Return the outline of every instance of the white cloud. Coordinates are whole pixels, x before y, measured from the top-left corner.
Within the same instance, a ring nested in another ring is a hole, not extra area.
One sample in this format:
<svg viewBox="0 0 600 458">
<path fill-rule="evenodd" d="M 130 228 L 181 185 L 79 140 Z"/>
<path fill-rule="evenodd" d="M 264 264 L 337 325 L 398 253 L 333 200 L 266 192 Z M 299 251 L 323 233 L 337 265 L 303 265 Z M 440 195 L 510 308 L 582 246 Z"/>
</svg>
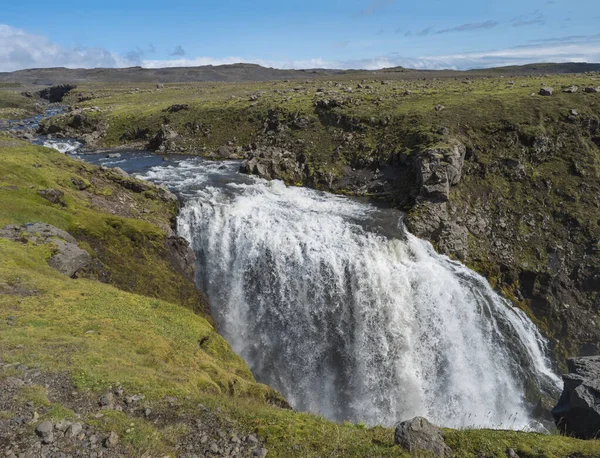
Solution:
<svg viewBox="0 0 600 458">
<path fill-rule="evenodd" d="M 126 60 L 114 54 L 102 49 L 83 49 L 75 48 L 69 49 L 61 47 L 43 36 L 31 34 L 23 30 L 0 24 L 0 71 L 12 71 L 26 68 L 47 67 L 57 67 L 61 66 L 73 68 L 114 67 L 126 65 Z"/>
<path fill-rule="evenodd" d="M 142 67 L 151 68 L 230 64 L 240 62 L 246 62 L 258 64 L 263 66 L 283 69 L 322 68 L 351 69 L 363 69 L 374 70 L 389 67 L 402 66 L 408 68 L 431 69 L 451 69 L 462 70 L 474 68 L 487 68 L 497 66 L 518 65 L 537 62 L 600 62 L 600 41 L 599 43 L 543 45 L 531 45 L 485 52 L 460 53 L 434 56 L 414 57 L 409 57 L 394 55 L 352 60 L 328 60 L 320 59 L 304 60 L 274 61 L 258 59 L 245 59 L 241 57 L 232 57 L 217 59 L 206 57 L 200 57 L 192 59 L 157 60 L 146 60 L 142 62 Z"/>
<path fill-rule="evenodd" d="M 141 49 L 133 56 L 124 57 L 102 49 L 93 49 L 63 48 L 43 36 L 34 35 L 22 30 L 0 24 L 0 71 L 12 71 L 27 68 L 54 67 L 60 66 L 72 68 L 121 67 L 139 65 L 149 68 L 232 64 L 242 62 L 253 63 L 268 67 L 284 69 L 334 68 L 341 69 L 375 69 L 398 66 L 427 69 L 456 69 L 483 68 L 507 65 L 516 65 L 535 62 L 600 62 L 600 35 L 577 37 L 582 42 L 557 39 L 555 43 L 549 39 L 544 43 L 525 45 L 512 48 L 482 52 L 470 52 L 418 57 L 408 57 L 397 54 L 362 59 L 346 60 L 330 60 L 318 58 L 303 60 L 272 60 L 234 56 L 217 58 L 207 57 L 184 58 L 179 56 L 169 59 L 147 59 Z"/>
</svg>

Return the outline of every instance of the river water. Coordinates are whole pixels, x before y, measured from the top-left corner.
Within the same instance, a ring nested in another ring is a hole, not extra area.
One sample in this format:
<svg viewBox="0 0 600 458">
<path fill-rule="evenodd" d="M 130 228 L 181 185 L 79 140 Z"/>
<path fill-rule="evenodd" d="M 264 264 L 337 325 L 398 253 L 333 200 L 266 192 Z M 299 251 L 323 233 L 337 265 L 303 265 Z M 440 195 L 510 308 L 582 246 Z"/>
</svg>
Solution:
<svg viewBox="0 0 600 458">
<path fill-rule="evenodd" d="M 296 409 L 322 414 L 329 419 L 388 425 L 420 415 L 447 427 L 488 427 L 514 429 L 536 429 L 525 396 L 527 385 L 554 394 L 562 384 L 551 368 L 545 340 L 524 313 L 496 294 L 483 278 L 459 263 L 436 253 L 430 244 L 409 234 L 404 227 L 401 212 L 356 200 L 240 174 L 238 161 L 214 162 L 196 158 L 155 156 L 147 152 L 121 152 L 121 158 L 108 158 L 105 154 L 81 155 L 87 161 L 112 167 L 117 166 L 148 180 L 167 185 L 186 201 L 178 219 L 178 232 L 190 241 L 198 257 L 197 285 L 210 297 L 213 313 L 223 335 L 248 364 L 257 379 L 278 389 Z M 51 147 L 54 141 L 39 140 Z"/>
</svg>

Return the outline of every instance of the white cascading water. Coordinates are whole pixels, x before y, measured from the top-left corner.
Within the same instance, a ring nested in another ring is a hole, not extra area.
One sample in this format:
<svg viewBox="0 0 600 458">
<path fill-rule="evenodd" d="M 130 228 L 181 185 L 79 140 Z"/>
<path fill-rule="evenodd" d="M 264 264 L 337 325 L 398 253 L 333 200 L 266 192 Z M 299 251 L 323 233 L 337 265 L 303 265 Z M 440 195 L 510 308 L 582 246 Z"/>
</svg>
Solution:
<svg viewBox="0 0 600 458">
<path fill-rule="evenodd" d="M 43 140 L 42 146 L 54 149 L 64 154 L 76 154 L 81 147 L 83 146 L 82 143 L 78 142 L 74 140 Z"/>
<path fill-rule="evenodd" d="M 280 390 L 295 408 L 321 414 L 330 419 L 389 425 L 419 415 L 447 427 L 488 427 L 522 429 L 530 425 L 529 407 L 524 399 L 525 381 L 543 389 L 556 390 L 561 382 L 550 368 L 544 339 L 526 315 L 496 294 L 484 279 L 461 264 L 436 253 L 429 243 L 420 240 L 404 231 L 400 213 L 341 197 L 237 174 L 238 164 L 188 160 L 174 166 L 153 168 L 143 177 L 172 186 L 187 199 L 179 218 L 179 232 L 191 242 L 199 258 L 198 283 L 209 296 L 221 332 L 249 365 L 257 379 Z"/>
</svg>

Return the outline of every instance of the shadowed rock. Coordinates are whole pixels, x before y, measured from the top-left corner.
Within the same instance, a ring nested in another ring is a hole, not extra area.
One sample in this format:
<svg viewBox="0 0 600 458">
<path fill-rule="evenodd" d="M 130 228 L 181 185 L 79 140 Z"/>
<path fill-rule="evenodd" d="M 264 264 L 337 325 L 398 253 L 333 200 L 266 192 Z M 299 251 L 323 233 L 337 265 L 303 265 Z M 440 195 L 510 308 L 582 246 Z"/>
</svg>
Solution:
<svg viewBox="0 0 600 458">
<path fill-rule="evenodd" d="M 569 374 L 563 375 L 564 387 L 563 392 L 557 404 L 552 411 L 557 426 L 563 434 L 583 439 L 595 439 L 600 437 L 600 356 L 569 358 L 568 363 Z"/>
<path fill-rule="evenodd" d="M 40 98 L 45 99 L 53 103 L 62 102 L 63 98 L 72 90 L 76 88 L 76 85 L 63 84 L 65 85 L 54 86 L 41 90 L 39 93 Z"/>
</svg>

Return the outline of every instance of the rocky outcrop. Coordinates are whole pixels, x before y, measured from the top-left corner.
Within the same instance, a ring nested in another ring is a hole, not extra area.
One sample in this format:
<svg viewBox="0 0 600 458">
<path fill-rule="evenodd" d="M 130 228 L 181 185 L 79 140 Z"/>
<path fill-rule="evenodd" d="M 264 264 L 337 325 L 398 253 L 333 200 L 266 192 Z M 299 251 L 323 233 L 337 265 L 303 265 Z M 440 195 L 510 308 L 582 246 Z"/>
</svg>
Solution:
<svg viewBox="0 0 600 458">
<path fill-rule="evenodd" d="M 68 113 L 44 120 L 40 124 L 37 130 L 37 134 L 48 135 L 52 135 L 58 138 L 76 138 L 82 141 L 87 145 L 91 147 L 97 146 L 99 141 L 105 136 L 108 125 L 107 123 L 90 114 L 99 111 L 97 107 L 73 109 Z"/>
<path fill-rule="evenodd" d="M 64 192 L 60 190 L 54 189 L 43 189 L 38 191 L 39 195 L 53 204 L 63 206 L 63 207 L 67 205 L 64 199 Z"/>
<path fill-rule="evenodd" d="M 0 229 L 0 237 L 19 242 L 31 242 L 37 244 L 47 244 L 49 243 L 53 245 L 53 253 L 47 263 L 56 270 L 70 277 L 74 277 L 80 272 L 91 266 L 92 258 L 90 254 L 78 247 L 75 238 L 68 233 L 51 225 L 43 223 L 33 223 L 20 226 L 10 225 Z"/>
<path fill-rule="evenodd" d="M 74 85 L 65 84 L 63 85 L 53 86 L 42 90 L 38 93 L 41 98 L 47 100 L 52 103 L 62 102 L 64 97 L 71 91 L 77 87 Z"/>
<path fill-rule="evenodd" d="M 420 417 L 416 417 L 411 420 L 405 421 L 398 424 L 395 429 L 395 444 L 400 446 L 408 451 L 414 456 L 419 456 L 419 454 L 424 452 L 429 456 L 440 458 L 449 457 L 452 455 L 451 450 L 445 443 L 440 429 L 432 424 L 424 418 Z"/>
<path fill-rule="evenodd" d="M 188 241 L 184 238 L 176 235 L 172 235 L 166 239 L 166 244 L 168 255 L 173 265 L 179 270 L 182 275 L 191 280 L 194 280 L 196 265 L 196 256 Z"/>
<path fill-rule="evenodd" d="M 564 387 L 561 397 L 552 412 L 557 426 L 563 434 L 583 439 L 600 439 L 600 356 L 571 358 L 568 362 L 569 374 L 563 375 Z"/>
<path fill-rule="evenodd" d="M 259 147 L 249 150 L 246 154 L 246 159 L 241 165 L 240 172 L 257 175 L 267 179 L 282 179 L 293 182 L 302 182 L 305 177 L 305 169 L 304 164 L 298 161 L 295 154 L 282 148 L 269 146 L 270 147 Z"/>
<path fill-rule="evenodd" d="M 414 165 L 417 181 L 416 186 L 417 194 L 414 205 L 407 220 L 407 225 L 410 231 L 416 235 L 436 243 L 438 250 L 445 254 L 452 254 L 463 260 L 467 256 L 468 248 L 468 232 L 465 227 L 457 223 L 449 212 L 450 189 L 461 182 L 466 151 L 465 145 L 456 141 L 450 141 L 447 145 L 439 147 L 427 149 L 415 155 Z"/>
<path fill-rule="evenodd" d="M 459 183 L 461 179 L 465 156 L 466 149 L 464 145 L 458 142 L 453 143 L 439 147 L 427 149 L 415 155 L 415 168 L 417 175 L 418 184 L 420 189 L 417 201 L 445 202 L 449 200 L 450 187 Z"/>
<path fill-rule="evenodd" d="M 161 153 L 165 152 L 178 150 L 177 140 L 179 135 L 172 127 L 166 124 L 162 124 L 160 130 L 150 141 L 147 146 L 150 150 L 161 152 Z"/>
</svg>

